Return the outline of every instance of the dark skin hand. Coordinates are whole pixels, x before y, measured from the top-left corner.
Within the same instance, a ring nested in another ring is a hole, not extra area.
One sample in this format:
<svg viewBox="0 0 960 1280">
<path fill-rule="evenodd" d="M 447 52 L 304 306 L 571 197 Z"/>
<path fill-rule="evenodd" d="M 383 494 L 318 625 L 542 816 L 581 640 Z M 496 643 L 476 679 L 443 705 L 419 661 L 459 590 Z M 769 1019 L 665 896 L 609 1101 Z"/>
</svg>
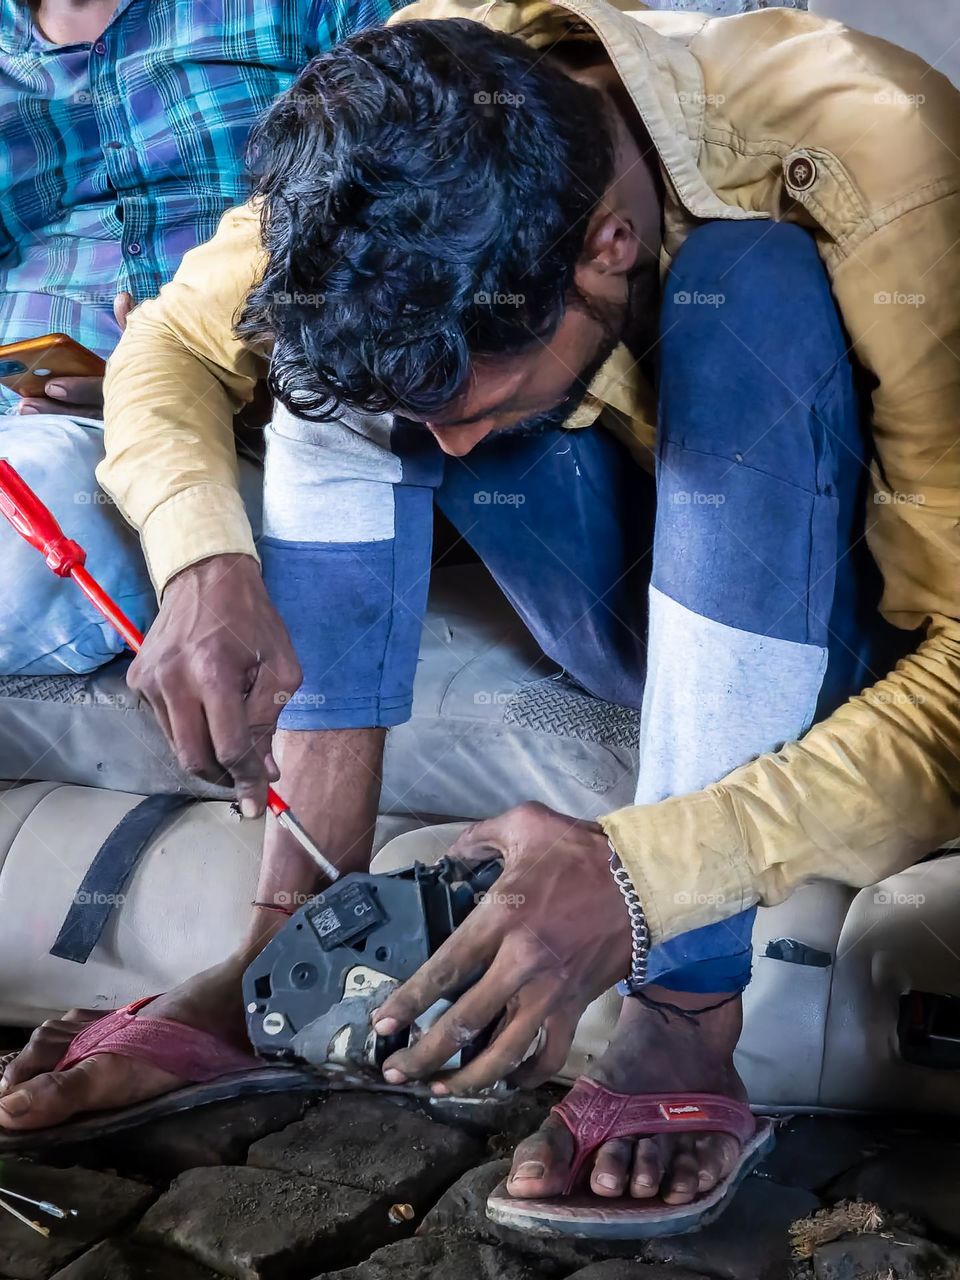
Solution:
<svg viewBox="0 0 960 1280">
<path fill-rule="evenodd" d="M 468 1065 L 432 1085 L 434 1095 L 471 1093 L 502 1079 L 529 1086 L 551 1078 L 566 1059 L 580 1015 L 589 1003 L 630 971 L 631 930 L 623 899 L 610 873 L 608 842 L 600 827 L 531 803 L 469 828 L 451 850 L 451 856 L 470 862 L 501 855 L 505 868 L 492 889 L 436 954 L 372 1015 L 378 1034 L 395 1034 L 479 969 L 485 973 L 414 1046 L 394 1054 L 384 1064 L 384 1078 L 392 1083 L 434 1076 L 446 1061 L 488 1025 L 500 1020 L 492 1043 Z M 533 1056 L 525 1056 L 539 1034 L 539 1042 Z"/>
<path fill-rule="evenodd" d="M 281 709 L 301 684 L 302 674 L 285 627 L 267 595 L 256 559 L 245 555 L 221 555 L 199 562 L 178 573 L 165 587 L 159 613 L 128 673 L 128 685 L 147 700 L 184 769 L 214 782 L 231 778 L 244 816 L 253 817 L 265 811 L 267 786 L 280 775 L 269 749 Z"/>
<path fill-rule="evenodd" d="M 17 412 L 20 416 L 40 413 L 102 419 L 104 411 L 103 377 L 55 375 L 44 384 L 45 396 L 23 397 L 17 407 Z M 113 305 L 114 315 L 121 330 L 125 328 L 128 315 L 133 306 L 132 294 L 125 292 L 117 295 Z"/>
</svg>

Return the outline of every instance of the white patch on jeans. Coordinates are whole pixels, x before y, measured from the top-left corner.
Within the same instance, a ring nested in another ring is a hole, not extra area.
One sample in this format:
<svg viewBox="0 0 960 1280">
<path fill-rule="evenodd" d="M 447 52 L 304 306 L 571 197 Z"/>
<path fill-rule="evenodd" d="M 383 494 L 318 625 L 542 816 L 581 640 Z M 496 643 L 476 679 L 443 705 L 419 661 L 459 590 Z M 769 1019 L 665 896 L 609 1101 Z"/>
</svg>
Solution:
<svg viewBox="0 0 960 1280">
<path fill-rule="evenodd" d="M 640 764 L 636 804 L 646 804 L 706 787 L 749 760 L 799 738 L 811 726 L 827 664 L 826 648 L 753 634 L 703 617 L 651 587 L 647 676 L 641 717 Z"/>
<path fill-rule="evenodd" d="M 293 416 L 279 404 L 266 431 L 263 527 L 264 535 L 288 541 L 328 544 L 386 541 L 394 537 L 394 485 L 402 481 L 402 460 L 389 449 L 392 415 L 346 415 L 333 422 L 314 422 Z"/>
</svg>

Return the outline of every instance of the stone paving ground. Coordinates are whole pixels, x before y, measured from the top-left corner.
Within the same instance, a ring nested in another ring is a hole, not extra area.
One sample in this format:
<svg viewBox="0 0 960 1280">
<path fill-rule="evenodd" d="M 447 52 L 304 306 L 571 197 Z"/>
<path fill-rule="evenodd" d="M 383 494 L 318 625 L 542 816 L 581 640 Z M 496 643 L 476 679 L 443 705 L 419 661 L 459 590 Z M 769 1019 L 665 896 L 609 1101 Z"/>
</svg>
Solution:
<svg viewBox="0 0 960 1280">
<path fill-rule="evenodd" d="M 950 1127 L 810 1117 L 783 1122 L 776 1152 L 743 1186 L 726 1214 L 703 1232 L 641 1244 L 593 1245 L 585 1241 L 541 1240 L 491 1224 L 484 1215 L 485 1197 L 504 1174 L 513 1143 L 537 1124 L 553 1099 L 546 1091 L 498 1103 L 492 1112 L 358 1093 L 268 1098 L 219 1104 L 80 1147 L 51 1149 L 34 1160 L 6 1158 L 0 1171 L 4 1186 L 78 1209 L 77 1217 L 53 1224 L 49 1240 L 0 1213 L 0 1280 L 469 1280 L 915 1280 L 960 1280 L 960 1133 Z"/>
</svg>

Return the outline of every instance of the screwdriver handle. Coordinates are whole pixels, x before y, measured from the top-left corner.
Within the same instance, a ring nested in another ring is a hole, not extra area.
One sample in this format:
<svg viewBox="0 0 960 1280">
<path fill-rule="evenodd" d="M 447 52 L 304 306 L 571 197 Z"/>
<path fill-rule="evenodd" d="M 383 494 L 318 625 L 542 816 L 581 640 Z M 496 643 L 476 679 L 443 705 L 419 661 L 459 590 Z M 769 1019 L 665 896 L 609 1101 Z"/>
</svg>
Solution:
<svg viewBox="0 0 960 1280">
<path fill-rule="evenodd" d="M 77 543 L 66 537 L 53 515 L 7 460 L 0 459 L 0 510 L 21 536 L 38 550 L 51 570 L 59 577 L 69 577 L 75 568 L 84 566 L 87 552 Z"/>
</svg>

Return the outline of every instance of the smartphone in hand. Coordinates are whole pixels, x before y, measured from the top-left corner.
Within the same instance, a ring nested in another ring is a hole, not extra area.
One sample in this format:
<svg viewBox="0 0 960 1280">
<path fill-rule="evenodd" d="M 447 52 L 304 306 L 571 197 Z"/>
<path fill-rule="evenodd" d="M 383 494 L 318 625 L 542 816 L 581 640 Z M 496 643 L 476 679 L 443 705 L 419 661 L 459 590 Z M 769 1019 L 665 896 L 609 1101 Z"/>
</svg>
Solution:
<svg viewBox="0 0 960 1280">
<path fill-rule="evenodd" d="M 22 397 L 44 397 L 47 380 L 58 376 L 71 377 L 103 377 L 107 365 L 103 359 L 65 334 L 56 333 L 0 346 L 0 384 Z"/>
</svg>

